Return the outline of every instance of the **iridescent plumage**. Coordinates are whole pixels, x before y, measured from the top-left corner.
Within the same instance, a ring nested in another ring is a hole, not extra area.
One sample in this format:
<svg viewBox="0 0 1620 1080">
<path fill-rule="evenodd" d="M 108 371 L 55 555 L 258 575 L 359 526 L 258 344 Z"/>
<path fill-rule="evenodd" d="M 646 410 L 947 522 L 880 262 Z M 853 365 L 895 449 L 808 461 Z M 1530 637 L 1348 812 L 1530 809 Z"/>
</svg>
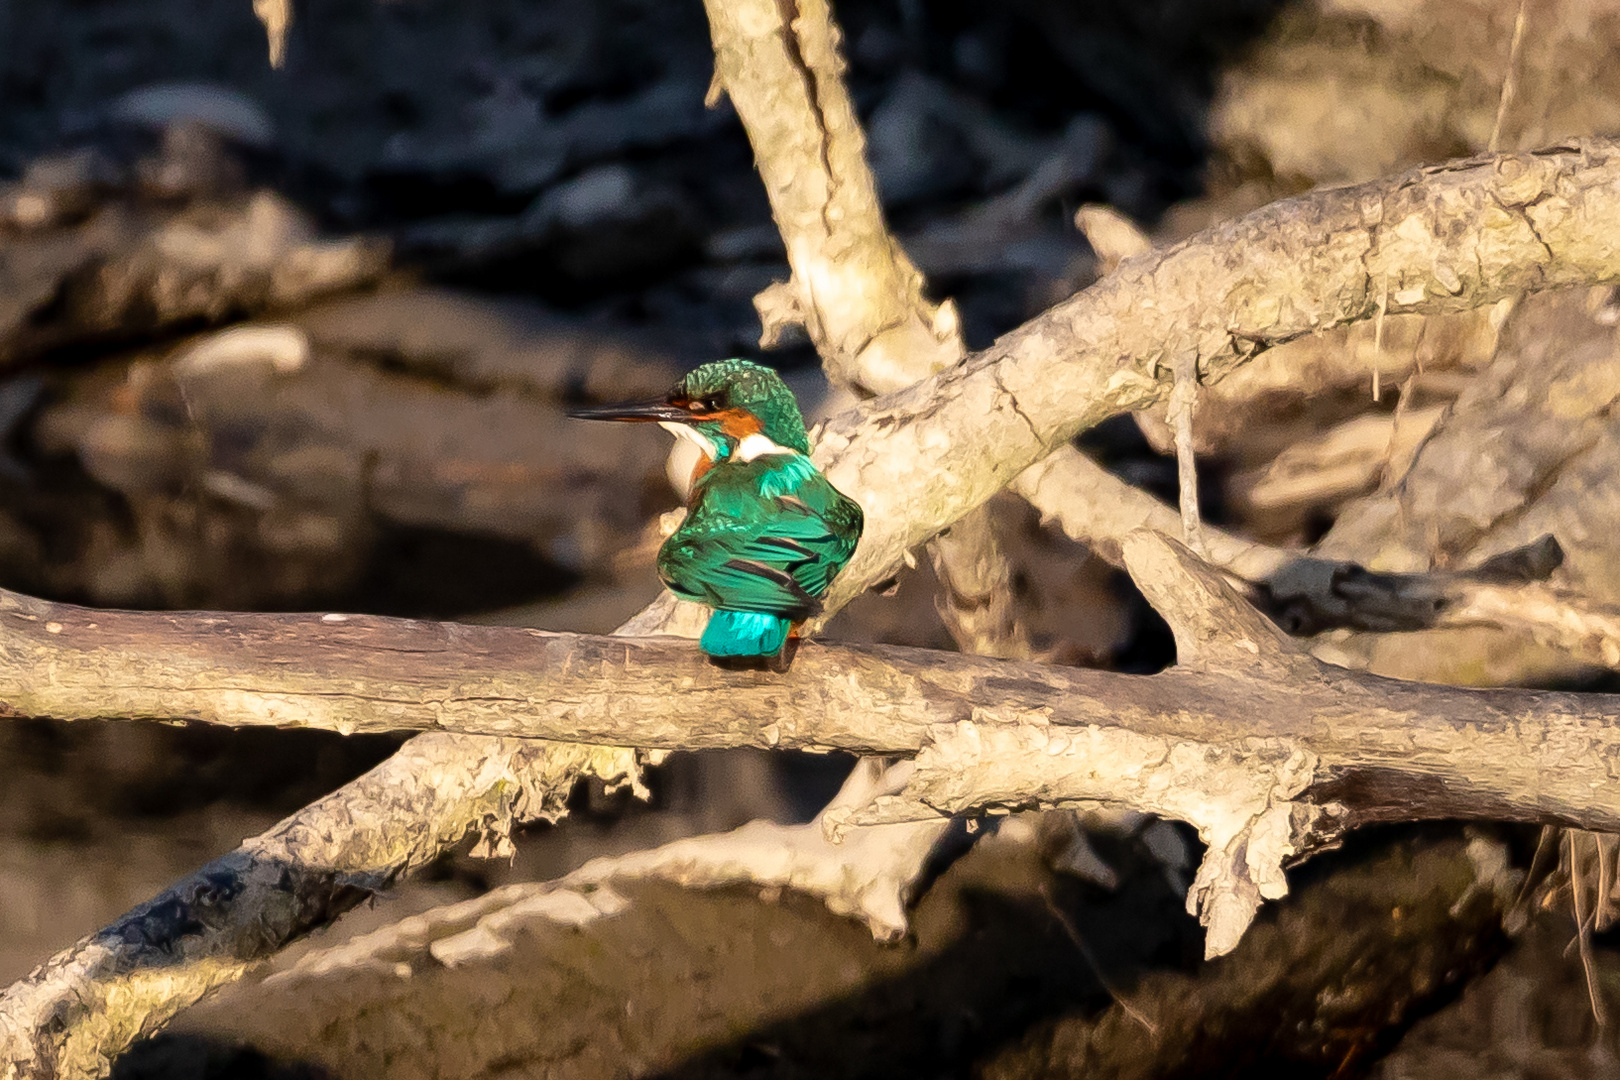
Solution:
<svg viewBox="0 0 1620 1080">
<path fill-rule="evenodd" d="M 575 415 L 598 419 L 653 420 L 696 441 L 705 453 L 695 472 L 687 517 L 662 546 L 657 557 L 659 575 L 677 595 L 715 608 L 699 646 L 714 657 L 774 657 L 781 653 L 795 624 L 819 613 L 824 594 L 854 553 L 864 521 L 860 507 L 834 487 L 811 462 L 803 419 L 791 391 L 771 369 L 737 359 L 706 364 L 689 374 L 664 398 L 654 402 L 577 411 Z"/>
</svg>

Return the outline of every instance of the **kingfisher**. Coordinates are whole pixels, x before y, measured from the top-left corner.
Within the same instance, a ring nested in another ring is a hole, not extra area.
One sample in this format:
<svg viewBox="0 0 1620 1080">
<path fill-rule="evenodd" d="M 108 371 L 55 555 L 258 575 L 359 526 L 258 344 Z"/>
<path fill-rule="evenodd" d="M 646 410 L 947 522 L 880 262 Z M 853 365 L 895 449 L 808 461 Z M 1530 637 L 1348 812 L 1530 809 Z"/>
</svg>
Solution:
<svg viewBox="0 0 1620 1080">
<path fill-rule="evenodd" d="M 864 526 L 859 504 L 836 489 L 810 460 L 806 428 L 794 394 L 772 369 L 741 358 L 706 363 L 689 373 L 665 396 L 649 401 L 570 410 L 569 416 L 585 419 L 657 423 L 702 451 L 693 471 L 687 516 L 660 548 L 656 562 L 660 578 L 678 597 L 714 608 L 698 646 L 720 662 L 763 663 L 781 669 L 789 640 L 796 638 L 798 624 L 822 611 L 821 599 L 852 556 Z"/>
</svg>

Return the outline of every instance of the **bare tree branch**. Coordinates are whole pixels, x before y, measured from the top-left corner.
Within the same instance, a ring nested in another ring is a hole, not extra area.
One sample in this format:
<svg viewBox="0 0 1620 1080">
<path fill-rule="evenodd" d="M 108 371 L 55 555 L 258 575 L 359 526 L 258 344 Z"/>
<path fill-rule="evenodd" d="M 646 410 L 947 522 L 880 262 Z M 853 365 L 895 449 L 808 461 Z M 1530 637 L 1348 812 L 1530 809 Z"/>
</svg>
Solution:
<svg viewBox="0 0 1620 1080">
<path fill-rule="evenodd" d="M 785 7 L 774 0 L 707 0 L 716 63 L 712 95 L 724 87 L 748 132 L 793 272 L 792 281 L 772 285 L 755 298 L 764 329 L 762 345 L 773 344 L 787 325 L 802 324 L 822 357 L 830 380 L 873 393 L 893 392 L 956 364 L 967 351 L 953 304 L 934 305 L 923 294 L 923 278 L 887 228 L 865 152 L 865 139 L 844 83 L 839 31 L 825 0 L 809 0 Z M 941 590 L 939 613 L 952 637 L 964 652 L 1028 659 L 1029 639 L 1018 617 L 1016 592 L 991 519 L 976 511 L 931 544 L 930 552 Z"/>
<path fill-rule="evenodd" d="M 574 783 L 583 772 L 614 783 L 640 783 L 636 752 L 529 740 L 508 742 L 471 773 L 465 768 L 462 741 L 440 735 L 414 739 L 384 764 L 221 857 L 37 969 L 0 996 L 0 1076 L 73 1078 L 104 1075 L 117 1052 L 219 986 L 240 978 L 246 970 L 436 856 L 480 824 L 496 830 L 501 844 L 513 819 L 559 818 Z"/>
<path fill-rule="evenodd" d="M 1113 565 L 1123 566 L 1122 541 L 1132 532 L 1144 528 L 1166 535 L 1176 535 L 1182 526 L 1177 511 L 1149 493 L 1126 482 L 1072 447 L 1062 447 L 1020 474 L 1009 486 L 1039 511 L 1045 521 L 1054 524 L 1069 538 L 1083 544 Z M 1206 524 L 1203 529 L 1207 557 L 1215 564 L 1246 580 L 1262 581 L 1297 560 L 1309 559 L 1302 553 L 1245 539 Z"/>
<path fill-rule="evenodd" d="M 915 771 L 901 792 L 828 814 L 832 828 L 913 820 L 982 809 L 1112 804 L 1185 820 L 1196 826 L 1210 848 L 1188 901 L 1208 927 L 1211 956 L 1233 948 L 1261 900 L 1284 895 L 1283 865 L 1358 824 L 1437 817 L 1521 820 L 1620 829 L 1620 798 L 1606 778 L 1620 751 L 1617 697 L 1514 690 L 1476 691 L 1395 681 L 1335 669 L 1314 660 L 1237 596 L 1216 571 L 1174 543 L 1144 531 L 1125 545 L 1133 576 L 1176 633 L 1179 664 L 1166 674 L 1144 677 L 884 647 L 806 645 L 787 677 L 715 670 L 687 644 L 356 617 L 333 625 L 313 616 L 110 613 L 7 599 L 5 654 L 35 670 L 55 669 L 53 686 L 12 696 L 12 710 L 41 715 L 130 715 L 229 723 L 299 723 L 351 731 L 425 727 L 645 747 L 777 746 L 916 754 Z"/>
<path fill-rule="evenodd" d="M 857 555 L 833 590 L 833 606 L 897 568 L 905 552 L 978 504 L 1079 431 L 1119 412 L 1141 409 L 1166 397 L 1170 384 L 1169 357 L 1191 348 L 1204 382 L 1217 380 L 1268 346 L 1373 315 L 1387 283 L 1390 314 L 1459 311 L 1521 292 L 1620 279 L 1614 236 L 1620 223 L 1620 149 L 1613 141 L 1592 139 L 1538 153 L 1490 156 L 1423 169 L 1374 183 L 1308 193 L 1211 228 L 1172 248 L 1129 259 L 1114 274 L 1014 331 L 963 365 L 834 420 L 822 434 L 817 455 L 836 485 L 863 501 L 870 523 Z M 877 491 L 860 482 L 863 474 L 884 477 Z"/>
<path fill-rule="evenodd" d="M 1342 626 L 1376 633 L 1452 627 L 1491 627 L 1520 634 L 1593 666 L 1620 669 L 1620 608 L 1543 582 L 1561 559 L 1556 540 L 1550 536 L 1497 557 L 1470 571 L 1380 575 L 1348 562 L 1250 541 L 1205 525 L 1204 533 L 1209 561 L 1236 577 L 1258 586 L 1270 614 L 1294 634 L 1307 635 Z M 1174 509 L 1102 468 L 1072 448 L 1064 448 L 1020 475 L 1011 486 L 1065 533 L 1116 565 L 1123 565 L 1122 538 L 1141 528 L 1172 536 L 1180 524 Z M 1513 572 L 1502 572 L 1509 562 L 1522 564 Z"/>
<path fill-rule="evenodd" d="M 1590 140 L 1541 153 L 1486 158 L 1288 200 L 1205 232 L 1174 248 L 1127 261 L 1117 273 L 1030 323 L 966 364 L 837 419 L 822 433 L 817 456 L 837 484 L 864 504 L 870 524 L 860 549 L 828 599 L 829 613 L 895 569 L 908 549 L 936 534 L 1078 431 L 1106 417 L 1163 400 L 1170 378 L 1161 361 L 1180 348 L 1195 348 L 1204 381 L 1214 380 L 1267 346 L 1329 326 L 1371 316 L 1387 283 L 1392 313 L 1462 310 L 1520 291 L 1615 281 L 1620 275 L 1613 238 L 1620 235 L 1620 156 L 1613 141 Z M 178 985 L 122 1000 L 124 1022 L 91 1024 L 95 1011 L 73 1011 L 66 1022 L 49 1008 L 17 1005 L 39 983 L 24 981 L 0 999 L 7 1022 L 4 1047 L 61 1047 L 77 1022 L 72 1062 L 35 1058 L 9 1075 L 97 1075 L 147 1019 L 190 990 Z M 1375 766 L 1351 773 L 1364 788 L 1388 795 L 1383 764 L 1398 759 L 1417 769 L 1459 767 L 1476 753 L 1469 741 L 1453 761 L 1437 762 L 1402 724 L 1383 735 Z M 458 737 L 445 777 L 503 776 L 524 766 L 517 743 Z M 68 966 L 51 983 L 52 1001 L 100 1001 L 105 973 Z M 1540 817 L 1607 829 L 1616 822 L 1582 817 L 1563 799 L 1537 805 Z M 633 622 L 639 633 L 655 632 L 684 616 L 667 598 Z M 1549 770 L 1535 782 L 1582 774 L 1603 756 L 1583 741 L 1567 759 L 1581 767 Z M 454 814 L 445 795 L 424 790 L 414 813 L 434 822 Z M 374 782 L 408 784 L 411 763 L 399 757 L 373 771 Z M 1300 716 L 1293 698 L 1239 708 L 1246 733 L 1259 709 Z M 1578 741 L 1607 726 L 1587 712 L 1566 717 Z M 1423 785 L 1394 799 L 1426 793 L 1421 805 L 1463 812 Z M 224 945 L 197 953 L 197 964 L 218 965 L 233 952 Z M 24 669 L 17 685 L 30 689 L 40 669 Z M 1602 709 L 1603 699 L 1569 699 L 1585 710 Z M 357 793 L 346 788 L 332 796 L 337 810 Z M 1516 718 L 1503 715 L 1491 722 L 1510 731 Z M 402 818 L 389 827 L 409 832 L 416 821 Z M 1533 752 L 1510 759 L 1528 770 Z M 1489 812 L 1514 817 L 1507 802 Z M 1500 793 L 1478 799 L 1479 813 Z"/>
<path fill-rule="evenodd" d="M 757 299 L 767 345 L 789 324 L 803 324 L 834 379 L 881 393 L 899 389 L 956 363 L 964 352 L 953 305 L 932 305 L 921 295 L 922 277 L 886 229 L 865 152 L 865 139 L 844 85 L 840 36 L 825 0 L 804 0 L 785 6 L 773 0 L 706 0 L 716 60 L 711 100 L 722 90 L 729 95 L 747 130 L 793 272 L 793 280 L 765 291 Z"/>
</svg>

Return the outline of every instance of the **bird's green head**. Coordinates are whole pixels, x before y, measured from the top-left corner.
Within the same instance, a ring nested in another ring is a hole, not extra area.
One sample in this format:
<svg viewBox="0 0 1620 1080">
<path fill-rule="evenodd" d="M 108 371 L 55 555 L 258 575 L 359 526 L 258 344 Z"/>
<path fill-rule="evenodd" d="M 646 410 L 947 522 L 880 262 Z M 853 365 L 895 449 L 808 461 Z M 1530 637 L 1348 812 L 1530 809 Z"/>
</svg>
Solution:
<svg viewBox="0 0 1620 1080">
<path fill-rule="evenodd" d="M 749 418 L 757 422 L 759 432 L 776 445 L 803 453 L 809 453 L 807 433 L 795 396 L 774 370 L 744 359 L 729 359 L 705 364 L 689 373 L 676 387 L 672 398 L 695 406 L 693 427 L 709 438 L 737 440 L 749 433 Z"/>
<path fill-rule="evenodd" d="M 770 452 L 770 445 L 807 454 L 810 448 L 801 412 L 792 392 L 774 370 L 741 358 L 709 362 L 688 373 L 665 397 L 649 402 L 571 410 L 571 416 L 590 419 L 657 421 L 679 434 L 691 434 L 711 460 L 727 460 L 742 448 L 746 457 L 751 451 Z M 762 436 L 768 443 L 742 444 L 751 436 Z"/>
</svg>

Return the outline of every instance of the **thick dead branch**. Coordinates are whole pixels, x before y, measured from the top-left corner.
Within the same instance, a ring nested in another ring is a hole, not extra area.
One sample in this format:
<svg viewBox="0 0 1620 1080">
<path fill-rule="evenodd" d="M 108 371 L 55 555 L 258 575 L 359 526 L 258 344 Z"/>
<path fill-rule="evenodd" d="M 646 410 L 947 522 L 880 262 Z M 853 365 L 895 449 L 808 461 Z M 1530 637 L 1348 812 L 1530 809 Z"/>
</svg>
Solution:
<svg viewBox="0 0 1620 1080">
<path fill-rule="evenodd" d="M 354 617 L 335 623 L 308 616 L 109 613 L 7 598 L 5 653 L 32 671 L 54 670 L 52 683 L 10 695 L 11 710 L 33 715 L 136 716 L 251 724 L 305 724 L 347 731 L 428 728 L 655 748 L 756 745 L 917 754 L 905 792 L 827 817 L 831 827 L 929 818 L 988 807 L 1121 805 L 1194 823 L 1210 848 L 1189 900 L 1209 928 L 1208 949 L 1216 955 L 1233 947 L 1262 899 L 1284 895 L 1282 865 L 1360 823 L 1434 817 L 1513 819 L 1620 829 L 1620 801 L 1605 778 L 1620 750 L 1615 697 L 1509 690 L 1482 692 L 1390 681 L 1320 665 L 1238 597 L 1215 571 L 1172 543 L 1143 532 L 1125 548 L 1134 577 L 1176 632 L 1179 664 L 1165 675 L 1140 677 L 895 648 L 806 645 L 787 677 L 715 670 L 687 644 Z"/>
<path fill-rule="evenodd" d="M 1056 450 L 1015 478 L 1008 487 L 1031 503 L 1047 524 L 1056 525 L 1067 537 L 1085 545 L 1114 566 L 1123 566 L 1123 541 L 1131 532 L 1144 528 L 1173 536 L 1181 526 L 1178 511 L 1148 492 L 1125 481 L 1073 447 L 1067 445 Z M 1244 539 L 1213 526 L 1205 529 L 1206 556 L 1241 577 L 1262 577 L 1284 564 L 1293 556 L 1288 550 Z"/>
<path fill-rule="evenodd" d="M 1520 881 L 1500 840 L 1410 835 L 1369 858 L 1336 859 L 1331 873 L 1312 874 L 1287 905 L 1253 928 L 1235 953 L 1218 965 L 1171 971 L 1141 957 L 1153 944 L 1105 945 L 1121 934 L 1160 940 L 1169 911 L 1151 886 L 1107 900 L 1049 873 L 1027 846 L 992 835 L 932 885 L 911 915 L 913 944 L 884 949 L 805 902 L 746 888 L 695 894 L 629 878 L 564 890 L 537 884 L 510 886 L 308 954 L 292 966 L 181 1019 L 181 1037 L 242 1041 L 275 1058 L 349 1075 L 386 1075 L 392 1080 L 462 1080 L 500 1072 L 612 1080 L 634 1061 L 644 1074 L 687 1080 L 734 1077 L 754 1063 L 747 1047 L 768 1048 L 770 1073 L 804 1076 L 953 1072 L 964 1059 L 995 1080 L 1164 1080 L 1169 1077 L 1245 1078 L 1283 1060 L 1292 1077 L 1325 1077 L 1346 1060 L 1362 1064 L 1387 1042 L 1391 1030 L 1440 1004 L 1505 948 L 1499 920 L 1519 895 Z M 961 1035 L 918 1020 L 966 1012 L 976 1019 Z"/>
<path fill-rule="evenodd" d="M 1243 362 L 1264 346 L 1373 314 L 1380 289 L 1389 282 L 1392 312 L 1458 310 L 1538 287 L 1615 281 L 1620 198 L 1614 192 L 1620 157 L 1613 142 L 1595 140 L 1545 153 L 1509 156 L 1415 172 L 1396 180 L 1303 196 L 1209 230 L 1176 248 L 1127 262 L 1119 272 L 1016 332 L 967 364 L 836 420 L 822 436 L 817 455 L 839 486 L 862 501 L 870 522 L 861 549 L 829 598 L 828 614 L 899 566 L 905 551 L 939 532 L 1077 431 L 1104 418 L 1160 401 L 1168 387 L 1154 376 L 1168 350 L 1193 345 L 1206 383 Z M 89 1032 L 71 1063 L 58 1061 L 62 1075 L 98 1075 L 165 995 L 124 1002 L 130 1022 Z M 473 776 L 518 752 L 517 745 L 459 738 L 458 776 Z M 67 970 L 54 985 L 61 1000 L 97 999 L 97 974 Z M 1456 767 L 1469 757 L 1431 763 L 1428 750 L 1413 757 L 1414 732 L 1403 726 L 1389 736 L 1407 767 Z M 23 1010 L 7 1038 L 32 1043 L 39 1033 L 63 1031 L 47 1012 Z M 667 599 L 635 622 L 639 633 L 654 632 L 682 613 Z M 415 815 L 432 820 L 448 810 L 438 792 L 425 792 Z M 1360 786 L 1392 798 L 1380 760 Z M 1267 706 L 1250 701 L 1241 709 L 1245 733 Z M 1556 800 L 1536 811 L 1563 821 L 1571 810 Z M 403 784 L 409 766 L 379 767 Z M 1606 727 L 1585 713 L 1576 731 Z M 1298 716 L 1291 696 L 1272 711 Z M 17 1076 L 50 1076 L 53 1067 L 29 1068 Z M 1510 762 L 1527 769 L 1534 755 L 1514 754 Z M 1587 709 L 1602 707 L 1601 699 L 1569 699 Z M 1598 760 L 1577 749 L 1570 761 Z M 1424 787 L 1433 802 L 1448 792 Z"/>
<path fill-rule="evenodd" d="M 822 434 L 817 455 L 836 484 L 861 500 L 870 520 L 860 551 L 833 591 L 834 604 L 900 565 L 903 553 L 994 493 L 1034 462 L 1102 418 L 1162 401 L 1170 387 L 1167 359 L 1183 349 L 1195 350 L 1203 382 L 1217 379 L 1269 346 L 1373 315 L 1387 283 L 1390 314 L 1456 311 L 1488 304 L 1518 292 L 1620 279 L 1620 196 L 1614 195 L 1620 152 L 1611 140 L 1588 140 L 1542 153 L 1494 156 L 1414 171 L 1398 178 L 1299 196 L 1205 231 L 1173 248 L 1128 260 L 1112 275 L 1025 325 L 963 365 L 834 420 Z M 859 478 L 881 467 L 882 488 L 870 489 Z"/>
<path fill-rule="evenodd" d="M 842 80 L 844 66 L 838 29 L 824 0 L 782 5 L 772 0 L 706 0 L 716 60 L 711 96 L 727 92 L 747 130 L 793 270 L 793 280 L 765 291 L 757 299 L 767 345 L 789 324 L 803 324 L 834 379 L 881 393 L 896 390 L 955 363 L 964 351 L 953 306 L 930 304 L 921 294 L 922 277 L 886 229 L 865 154 L 865 139 Z"/>
<path fill-rule="evenodd" d="M 1550 535 L 1497 556 L 1471 570 L 1402 574 L 1377 574 L 1355 564 L 1254 542 L 1206 525 L 1204 532 L 1209 561 L 1254 586 L 1271 616 L 1295 635 L 1310 635 L 1341 626 L 1371 633 L 1484 626 L 1523 635 L 1592 666 L 1620 668 L 1620 608 L 1543 582 L 1562 562 L 1562 549 Z M 1116 565 L 1123 565 L 1122 540 L 1134 529 L 1145 528 L 1169 536 L 1180 526 L 1176 511 L 1148 493 L 1129 484 L 1071 448 L 1064 448 L 1025 472 L 1011 486 L 1072 539 L 1085 544 Z"/>
<path fill-rule="evenodd" d="M 716 58 L 713 90 L 727 91 L 748 132 L 793 272 L 792 281 L 773 285 L 755 298 L 764 330 L 761 344 L 772 345 L 787 325 L 802 323 L 815 345 L 831 380 L 872 393 L 892 392 L 957 363 L 967 351 L 952 303 L 933 304 L 923 294 L 923 278 L 887 228 L 865 152 L 865 139 L 844 83 L 839 30 L 825 1 L 814 0 L 786 7 L 771 0 L 708 0 L 708 10 Z M 963 652 L 1028 659 L 1029 639 L 1019 619 L 1011 571 L 997 541 L 993 521 L 975 511 L 929 549 L 941 589 L 939 613 Z"/>
<path fill-rule="evenodd" d="M 1179 532 L 1181 520 L 1176 510 L 1149 493 L 1126 482 L 1074 448 L 1063 446 L 1019 475 L 1009 487 L 1030 502 L 1046 521 L 1056 525 L 1067 537 L 1085 545 L 1115 566 L 1123 565 L 1122 543 L 1128 534 L 1143 528 L 1171 536 Z M 1203 529 L 1207 558 L 1237 576 L 1252 581 L 1264 580 L 1283 567 L 1304 557 L 1299 552 L 1251 541 L 1206 524 Z"/>
<path fill-rule="evenodd" d="M 473 828 L 488 829 L 485 842 L 510 849 L 506 834 L 515 820 L 560 818 L 575 780 L 584 772 L 614 783 L 640 783 L 636 752 L 530 741 L 509 744 L 484 758 L 482 770 L 468 774 L 458 740 L 436 736 L 413 740 L 394 757 L 336 793 L 310 805 L 43 965 L 0 997 L 0 1076 L 76 1077 L 102 1075 L 120 1048 L 163 1025 L 175 1013 L 391 883 L 398 876 L 433 859 Z"/>
</svg>

